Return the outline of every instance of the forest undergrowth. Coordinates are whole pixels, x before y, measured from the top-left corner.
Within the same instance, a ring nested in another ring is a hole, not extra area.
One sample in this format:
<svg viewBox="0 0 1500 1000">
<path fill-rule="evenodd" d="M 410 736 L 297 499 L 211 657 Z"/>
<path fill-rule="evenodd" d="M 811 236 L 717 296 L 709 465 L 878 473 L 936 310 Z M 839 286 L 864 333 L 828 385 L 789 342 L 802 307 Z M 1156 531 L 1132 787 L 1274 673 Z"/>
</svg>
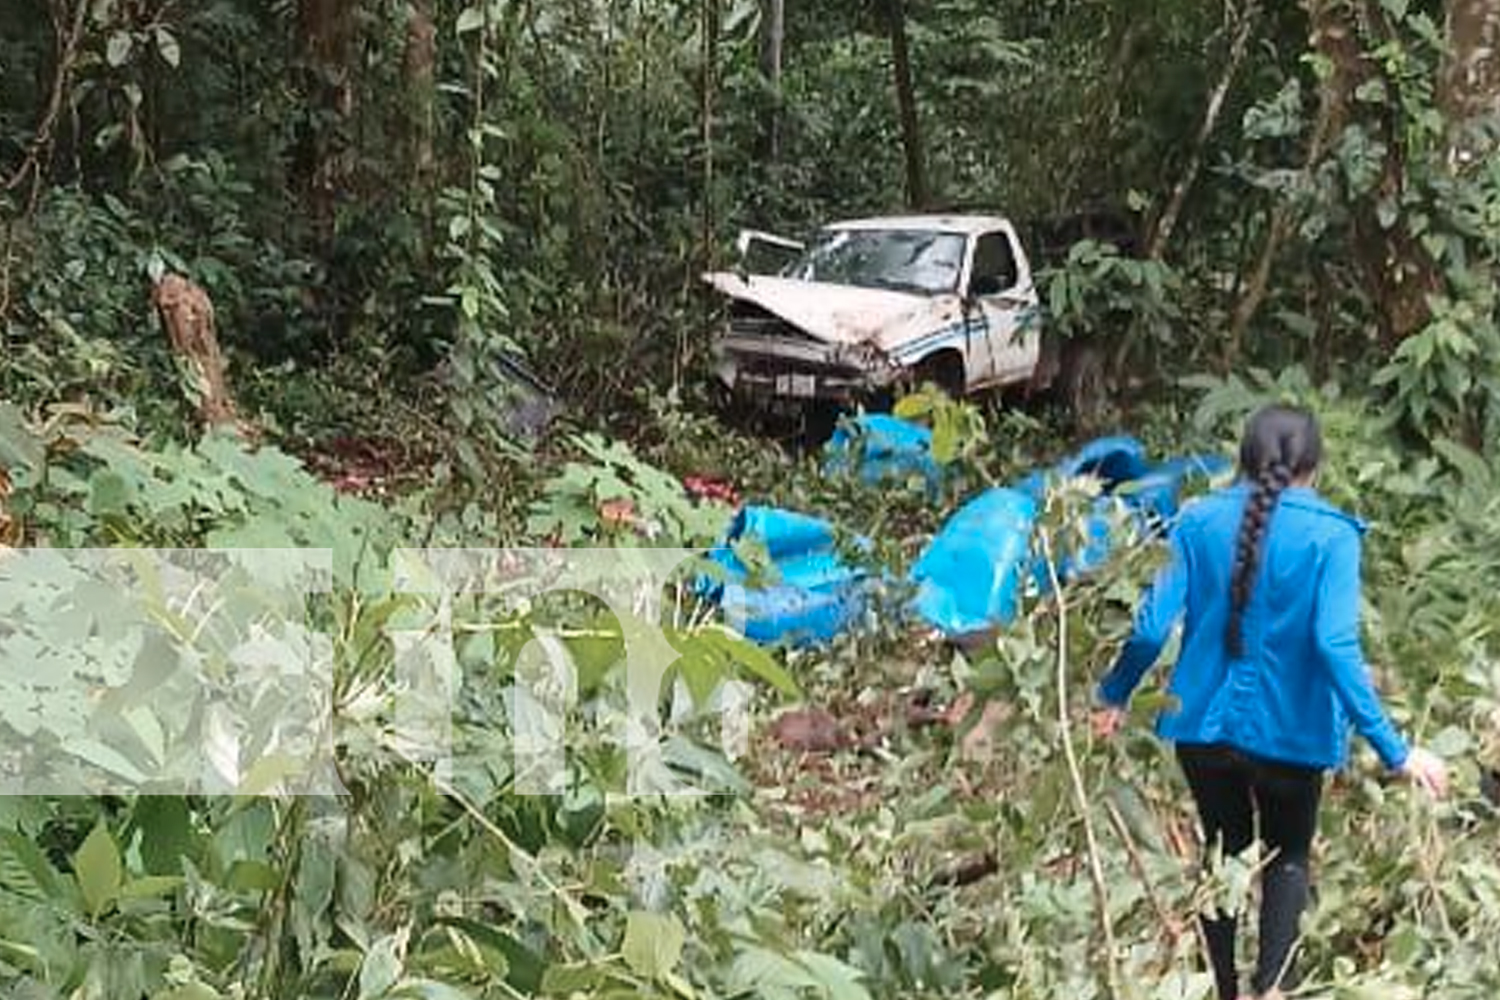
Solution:
<svg viewBox="0 0 1500 1000">
<path fill-rule="evenodd" d="M 0 969 L 22 996 L 769 996 L 1209 997 L 1191 914 L 1210 897 L 1247 905 L 1253 858 L 1200 873 L 1188 803 L 1169 756 L 1146 724 L 1160 696 L 1143 694 L 1125 740 L 1095 745 L 1084 723 L 1094 681 L 1122 639 L 1135 594 L 1160 555 L 1148 540 L 1129 540 L 1107 567 L 1053 601 L 1027 600 L 1024 617 L 989 643 L 961 652 L 884 619 L 820 652 L 766 652 L 684 605 L 670 634 L 693 702 L 731 676 L 755 684 L 753 737 L 742 757 L 725 756 L 701 710 L 688 712 L 660 767 L 714 784 L 706 797 L 621 796 L 624 760 L 607 724 L 622 689 L 618 622 L 574 606 L 595 626 L 565 643 L 581 682 L 568 740 L 566 789 L 551 797 L 517 792 L 508 690 L 516 679 L 518 644 L 500 625 L 514 616 L 479 600 L 460 609 L 458 745 L 474 751 L 446 778 L 413 758 L 391 713 L 395 670 L 382 625 L 414 612 L 411 596 L 392 592 L 387 559 L 399 544 L 710 545 L 740 499 L 821 513 L 879 541 L 879 557 L 903 566 L 965 494 L 1057 458 L 1075 444 L 1042 413 L 966 410 L 950 488 L 936 503 L 918 483 L 873 488 L 821 475 L 816 456 L 782 453 L 678 407 L 660 406 L 638 448 L 586 433 L 558 441 L 510 485 L 507 503 L 443 507 L 434 491 L 329 470 L 321 480 L 271 444 L 252 452 L 221 434 L 190 447 L 145 445 L 104 415 L 57 408 L 43 425 L 4 411 L 5 522 L 13 540 L 56 545 L 329 546 L 336 555 L 332 598 L 343 798 L 4 798 L 0 804 Z M 1359 396 L 1338 396 L 1295 373 L 1199 383 L 1137 412 L 1132 427 L 1156 452 L 1228 447 L 1245 412 L 1263 398 L 1317 399 L 1330 438 L 1326 491 L 1373 523 L 1366 566 L 1368 650 L 1400 726 L 1450 759 L 1458 776 L 1453 801 L 1435 805 L 1380 776 L 1367 752 L 1333 782 L 1317 846 L 1317 894 L 1303 950 L 1309 996 L 1492 997 L 1500 964 L 1500 861 L 1495 855 L 1494 769 L 1500 762 L 1500 526 L 1493 469 L 1460 447 L 1411 463 Z M 1042 534 L 1064 547 L 1089 494 L 1085 483 L 1059 483 L 1050 494 Z M 1063 749 L 1064 724 L 1077 750 L 1075 774 Z M 683 488 L 696 477 L 720 482 L 717 492 Z"/>
</svg>

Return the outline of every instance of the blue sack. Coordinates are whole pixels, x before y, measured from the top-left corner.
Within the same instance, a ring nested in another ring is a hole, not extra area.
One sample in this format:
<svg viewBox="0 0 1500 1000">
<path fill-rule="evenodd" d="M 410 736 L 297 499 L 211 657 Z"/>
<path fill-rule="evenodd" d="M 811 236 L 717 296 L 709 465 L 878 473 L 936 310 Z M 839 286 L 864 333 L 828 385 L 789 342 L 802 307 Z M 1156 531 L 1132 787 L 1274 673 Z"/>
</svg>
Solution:
<svg viewBox="0 0 1500 1000">
<path fill-rule="evenodd" d="M 778 585 L 753 589 L 734 584 L 724 587 L 721 602 L 727 624 L 751 641 L 761 645 L 807 648 L 825 645 L 847 630 L 864 608 L 864 595 L 859 588 L 811 589 L 798 586 Z"/>
<path fill-rule="evenodd" d="M 1070 478 L 1090 474 L 1103 480 L 1107 492 L 1122 483 L 1139 479 L 1151 470 L 1143 445 L 1133 437 L 1121 435 L 1094 439 L 1054 468 L 1055 474 Z"/>
<path fill-rule="evenodd" d="M 930 491 L 936 491 L 941 485 L 943 471 L 932 456 L 932 433 L 927 427 L 886 414 L 865 414 L 842 420 L 825 447 L 824 473 L 831 475 L 857 474 L 867 486 L 889 481 L 904 482 L 914 477 L 922 478 Z"/>
<path fill-rule="evenodd" d="M 1182 456 L 1152 466 L 1146 463 L 1143 450 L 1132 438 L 1118 437 L 1096 440 L 1053 470 L 1058 474 L 1076 475 L 1090 472 L 1104 480 L 1104 493 L 1095 499 L 1083 526 L 1083 545 L 1055 554 L 1058 580 L 1064 584 L 1097 569 L 1107 561 L 1113 544 L 1110 534 L 1110 514 L 1118 502 L 1133 516 L 1136 528 L 1144 535 L 1158 535 L 1178 512 L 1186 480 L 1193 476 L 1211 477 L 1231 466 L 1223 456 L 1207 455 Z M 1044 558 L 1038 553 L 1032 568 L 1033 581 L 1043 595 L 1051 592 L 1051 576 Z M 1046 480 L 1034 473 L 1026 482 L 1042 483 Z"/>
<path fill-rule="evenodd" d="M 731 523 L 725 541 L 708 553 L 708 559 L 719 567 L 718 579 L 701 578 L 697 589 L 701 595 L 721 605 L 729 624 L 753 641 L 764 644 L 817 645 L 838 636 L 864 610 L 867 572 L 847 564 L 836 551 L 833 526 L 823 519 L 783 509 L 753 506 L 742 508 Z M 769 559 L 765 581 L 750 582 L 751 572 L 733 548 L 739 542 L 760 543 Z"/>
<path fill-rule="evenodd" d="M 910 579 L 917 589 L 912 609 L 922 619 L 950 637 L 982 632 L 1013 621 L 1018 609 L 1018 588 L 1028 559 L 1032 527 L 1036 514 L 1036 501 L 1025 493 L 1008 487 L 987 490 L 959 509 L 942 527 L 912 568 Z"/>
<path fill-rule="evenodd" d="M 1058 579 L 1065 583 L 1098 569 L 1112 554 L 1110 527 L 1115 508 L 1122 503 L 1144 532 L 1158 532 L 1178 511 L 1185 482 L 1192 476 L 1212 476 L 1230 467 L 1222 456 L 1186 456 L 1151 465 L 1139 441 L 1125 435 L 1094 440 L 1049 469 L 1033 472 L 1012 485 L 982 492 L 953 514 L 930 541 L 907 577 L 916 592 L 908 610 L 951 639 L 986 632 L 1011 623 L 1019 612 L 1020 588 L 1028 583 L 1044 594 L 1051 590 L 1051 575 L 1044 559 L 1031 549 L 1034 524 L 1050 478 L 1096 474 L 1103 482 L 1103 493 L 1093 501 L 1079 532 L 1068 532 L 1056 554 Z M 739 510 L 722 543 L 707 554 L 718 573 L 699 579 L 698 593 L 721 606 L 728 623 L 759 644 L 803 647 L 822 645 L 851 629 L 870 606 L 874 586 L 884 576 L 849 564 L 837 550 L 833 525 L 821 518 L 778 508 L 750 506 Z M 867 484 L 919 474 L 933 487 L 942 473 L 930 456 L 930 434 L 923 427 L 885 415 L 862 416 L 830 442 L 826 468 L 856 470 Z M 751 581 L 752 574 L 733 548 L 739 542 L 760 543 L 770 564 L 764 580 Z M 855 540 L 868 551 L 868 539 Z"/>
</svg>

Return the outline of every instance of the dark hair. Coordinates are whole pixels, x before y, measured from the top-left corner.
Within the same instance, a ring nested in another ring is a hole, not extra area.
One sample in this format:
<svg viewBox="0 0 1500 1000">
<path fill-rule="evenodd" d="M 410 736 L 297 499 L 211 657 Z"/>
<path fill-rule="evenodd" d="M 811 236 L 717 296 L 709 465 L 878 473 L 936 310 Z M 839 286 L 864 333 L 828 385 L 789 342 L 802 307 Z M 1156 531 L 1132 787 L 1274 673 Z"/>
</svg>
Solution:
<svg viewBox="0 0 1500 1000">
<path fill-rule="evenodd" d="M 1262 408 L 1249 418 L 1240 447 L 1239 463 L 1241 477 L 1254 483 L 1254 489 L 1246 505 L 1239 528 L 1231 580 L 1231 604 L 1225 641 L 1231 656 L 1243 654 L 1242 618 L 1252 591 L 1269 522 L 1282 493 L 1292 481 L 1315 470 L 1322 459 L 1321 434 L 1315 417 L 1308 411 L 1293 407 L 1274 405 Z"/>
</svg>

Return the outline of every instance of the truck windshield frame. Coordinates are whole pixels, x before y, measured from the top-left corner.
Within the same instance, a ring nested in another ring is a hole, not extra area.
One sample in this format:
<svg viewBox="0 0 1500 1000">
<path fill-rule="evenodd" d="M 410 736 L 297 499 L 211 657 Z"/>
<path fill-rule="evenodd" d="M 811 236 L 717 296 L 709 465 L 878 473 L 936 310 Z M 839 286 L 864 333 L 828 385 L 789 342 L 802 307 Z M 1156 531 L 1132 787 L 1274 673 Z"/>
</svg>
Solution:
<svg viewBox="0 0 1500 1000">
<path fill-rule="evenodd" d="M 927 296 L 957 293 L 969 242 L 965 234 L 940 230 L 890 229 L 827 229 L 818 233 L 805 252 L 785 268 L 781 276 L 801 281 L 894 291 Z"/>
</svg>

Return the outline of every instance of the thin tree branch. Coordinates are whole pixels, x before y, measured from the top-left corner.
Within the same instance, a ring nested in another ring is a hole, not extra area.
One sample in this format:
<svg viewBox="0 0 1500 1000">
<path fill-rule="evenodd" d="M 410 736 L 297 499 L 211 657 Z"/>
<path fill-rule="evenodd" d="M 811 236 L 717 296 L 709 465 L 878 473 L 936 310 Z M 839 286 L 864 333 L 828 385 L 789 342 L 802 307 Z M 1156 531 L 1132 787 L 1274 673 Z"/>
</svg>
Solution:
<svg viewBox="0 0 1500 1000">
<path fill-rule="evenodd" d="M 21 164 L 5 182 L 4 189 L 12 192 L 30 177 L 31 183 L 24 213 L 29 215 L 36 205 L 51 157 L 54 141 L 54 131 L 68 92 L 84 28 L 88 5 L 87 0 L 79 0 L 71 10 L 71 21 L 64 30 L 64 22 L 70 12 L 65 0 L 54 0 L 53 21 L 58 43 L 58 57 L 47 105 L 26 155 Z"/>
<path fill-rule="evenodd" d="M 1149 243 L 1147 256 L 1152 259 L 1160 259 L 1181 215 L 1189 193 L 1201 170 L 1205 151 L 1220 118 L 1227 95 L 1247 53 L 1248 43 L 1260 13 L 1259 0 L 1250 0 L 1236 18 L 1237 24 L 1223 72 L 1210 94 L 1188 163 L 1174 187 L 1165 209 L 1159 218 Z"/>
<path fill-rule="evenodd" d="M 1083 828 L 1088 857 L 1088 864 L 1105 951 L 1105 969 L 1110 997 L 1122 997 L 1118 950 L 1108 908 L 1108 894 L 1100 852 L 1091 816 L 1091 804 L 1072 738 L 1067 692 L 1067 600 L 1058 575 L 1049 531 L 1039 531 L 1043 557 L 1046 563 L 1058 620 L 1057 631 L 1056 673 L 1058 719 L 1062 743 L 1076 805 Z"/>
<path fill-rule="evenodd" d="M 895 89 L 905 157 L 907 196 L 909 205 L 914 208 L 925 206 L 929 201 L 928 183 L 911 71 L 905 0 L 884 0 L 892 53 L 893 80 Z"/>
<path fill-rule="evenodd" d="M 1345 58 L 1334 60 L 1334 72 L 1321 84 L 1319 109 L 1301 173 L 1305 181 L 1311 178 L 1332 140 L 1343 131 L 1349 98 L 1355 85 L 1350 78 L 1350 63 L 1358 58 L 1358 50 L 1348 51 L 1343 27 L 1328 16 L 1334 0 L 1304 0 L 1302 5 L 1308 14 L 1312 47 L 1320 52 L 1330 47 L 1329 35 L 1337 36 L 1333 43 Z M 1265 238 L 1250 277 L 1232 315 L 1224 359 L 1226 368 L 1238 358 L 1244 335 L 1267 295 L 1272 270 L 1282 245 L 1291 234 L 1294 220 L 1291 208 L 1283 197 L 1272 210 Z"/>
</svg>

